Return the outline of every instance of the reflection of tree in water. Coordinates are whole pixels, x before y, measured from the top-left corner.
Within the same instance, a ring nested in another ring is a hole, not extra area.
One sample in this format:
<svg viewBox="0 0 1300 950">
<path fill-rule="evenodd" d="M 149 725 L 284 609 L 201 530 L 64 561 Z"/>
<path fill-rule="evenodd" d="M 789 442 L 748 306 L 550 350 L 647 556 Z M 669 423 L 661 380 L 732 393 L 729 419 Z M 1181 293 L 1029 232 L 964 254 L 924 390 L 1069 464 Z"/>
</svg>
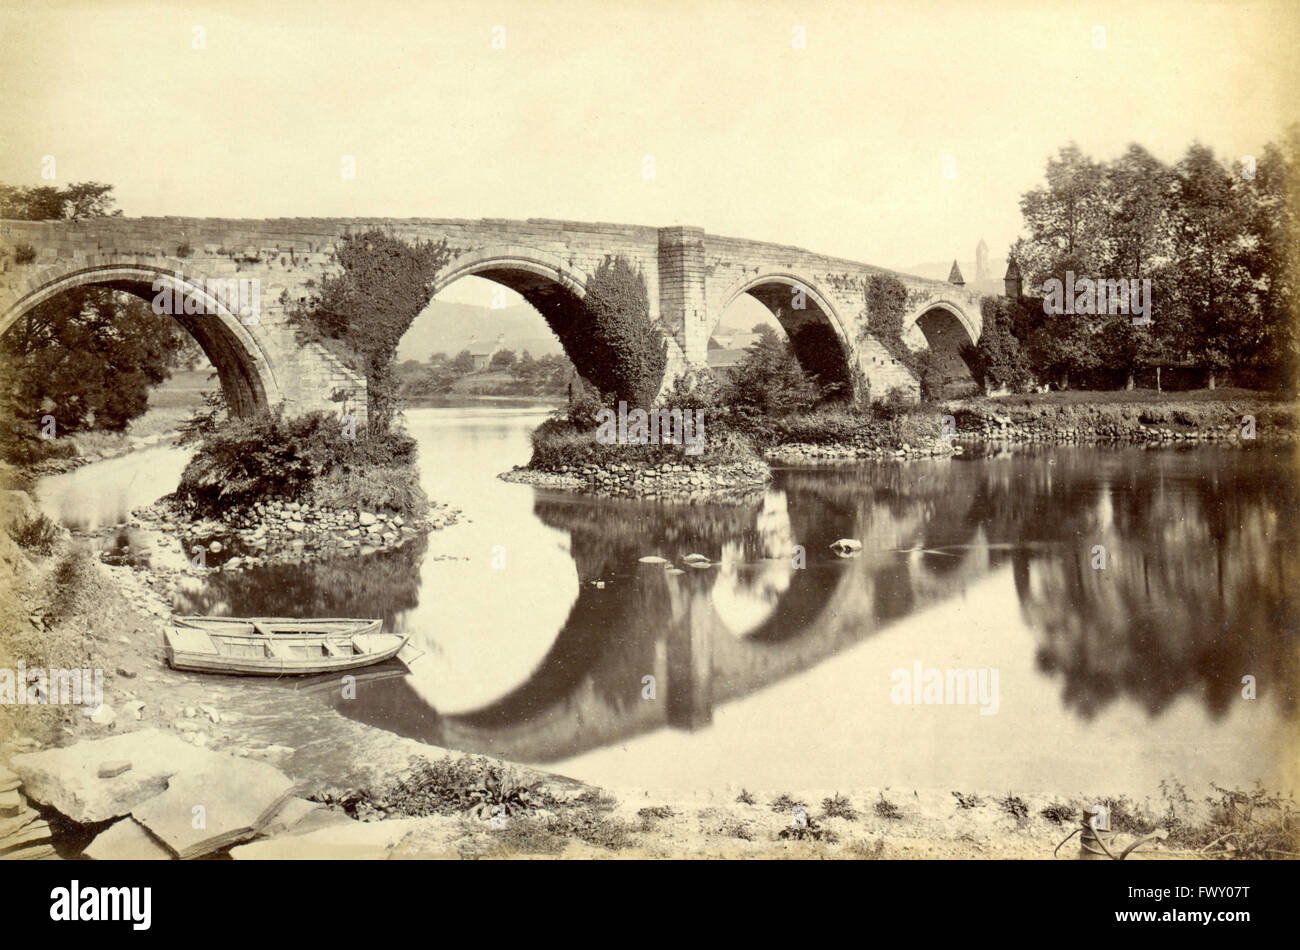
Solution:
<svg viewBox="0 0 1300 950">
<path fill-rule="evenodd" d="M 305 563 L 265 563 L 237 572 L 219 572 L 205 576 L 202 588 L 196 592 L 182 588 L 177 594 L 179 613 L 237 616 L 282 616 L 383 618 L 385 629 L 395 630 L 397 616 L 419 605 L 420 567 L 427 549 L 427 539 L 420 534 L 397 549 L 360 556 L 336 556 Z"/>
<path fill-rule="evenodd" d="M 1281 565 L 1293 563 L 1298 547 L 1295 527 L 1296 485 L 1286 466 L 1254 452 L 1134 453 L 1125 456 L 1061 453 L 1048 481 L 1026 477 L 992 490 L 989 510 L 1013 510 L 1030 518 L 1016 529 L 1027 537 L 1045 533 L 1060 543 L 1043 552 L 1020 548 L 1015 557 L 1015 583 L 1026 618 L 1040 634 L 1039 668 L 1063 676 L 1065 702 L 1089 717 L 1120 696 L 1129 696 L 1155 716 L 1182 695 L 1199 696 L 1211 714 L 1220 718 L 1241 696 L 1243 674 L 1255 675 L 1262 695 L 1272 693 L 1284 711 L 1294 713 L 1300 664 L 1296 658 L 1297 606 Z M 1105 570 L 1092 567 L 1094 544 L 1106 548 Z"/>
</svg>

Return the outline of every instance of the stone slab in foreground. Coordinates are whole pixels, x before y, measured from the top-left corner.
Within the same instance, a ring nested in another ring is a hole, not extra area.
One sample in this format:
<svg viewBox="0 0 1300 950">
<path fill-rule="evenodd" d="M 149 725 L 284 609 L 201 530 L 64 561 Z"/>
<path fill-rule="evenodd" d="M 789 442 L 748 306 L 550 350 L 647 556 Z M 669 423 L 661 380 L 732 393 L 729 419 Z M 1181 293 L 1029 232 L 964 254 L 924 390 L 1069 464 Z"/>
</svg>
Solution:
<svg viewBox="0 0 1300 950">
<path fill-rule="evenodd" d="M 172 778 L 166 791 L 132 809 L 132 816 L 182 859 L 207 854 L 254 836 L 288 800 L 294 789 L 294 783 L 275 767 L 260 762 L 218 755 L 220 761 L 207 768 L 181 773 Z"/>
<path fill-rule="evenodd" d="M 178 774 L 210 771 L 229 761 L 229 757 L 190 745 L 173 734 L 154 729 L 146 729 L 100 739 L 85 740 L 69 746 L 13 756 L 11 766 L 23 780 L 23 791 L 29 799 L 52 806 L 66 816 L 82 824 L 107 820 L 128 814 L 138 805 L 164 792 L 171 777 Z M 98 774 L 100 762 L 130 761 L 132 768 L 115 776 L 102 778 Z"/>
</svg>

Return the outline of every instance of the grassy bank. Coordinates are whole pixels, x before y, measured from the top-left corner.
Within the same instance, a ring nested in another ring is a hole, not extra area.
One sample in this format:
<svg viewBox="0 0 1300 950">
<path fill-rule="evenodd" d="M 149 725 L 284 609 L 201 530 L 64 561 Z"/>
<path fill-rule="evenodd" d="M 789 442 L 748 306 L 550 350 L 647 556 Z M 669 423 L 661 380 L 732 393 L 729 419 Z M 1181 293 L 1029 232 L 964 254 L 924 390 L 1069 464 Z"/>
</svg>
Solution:
<svg viewBox="0 0 1300 950">
<path fill-rule="evenodd" d="M 1296 402 L 1274 394 L 1238 389 L 1220 389 L 1170 393 L 1151 390 L 1113 391 L 1071 391 L 992 398 L 980 397 L 949 401 L 940 407 L 954 416 L 960 433 L 986 434 L 991 424 L 1011 429 L 1007 436 L 1035 435 L 1047 438 L 1065 434 L 1091 434 L 1106 438 L 1148 439 L 1152 428 L 1167 429 L 1174 433 L 1216 433 L 1247 438 L 1294 438 L 1300 428 Z"/>
</svg>

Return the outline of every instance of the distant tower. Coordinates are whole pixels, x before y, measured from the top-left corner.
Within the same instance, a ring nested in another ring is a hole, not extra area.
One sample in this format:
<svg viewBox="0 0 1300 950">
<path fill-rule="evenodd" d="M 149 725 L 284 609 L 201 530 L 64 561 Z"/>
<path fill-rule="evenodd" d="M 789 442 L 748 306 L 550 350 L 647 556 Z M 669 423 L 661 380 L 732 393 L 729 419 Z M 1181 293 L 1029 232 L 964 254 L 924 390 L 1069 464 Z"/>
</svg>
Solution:
<svg viewBox="0 0 1300 950">
<path fill-rule="evenodd" d="M 960 270 L 957 261 L 954 260 L 948 279 L 948 283 L 963 287 L 965 282 Z"/>
<path fill-rule="evenodd" d="M 1005 296 L 1013 299 L 1020 298 L 1022 291 L 1022 277 L 1014 256 L 1009 254 L 1007 271 L 1004 278 Z"/>
<path fill-rule="evenodd" d="M 976 266 L 976 282 L 982 282 L 989 279 L 990 275 L 988 271 L 988 248 L 984 240 L 981 238 L 977 246 L 975 254 Z"/>
</svg>

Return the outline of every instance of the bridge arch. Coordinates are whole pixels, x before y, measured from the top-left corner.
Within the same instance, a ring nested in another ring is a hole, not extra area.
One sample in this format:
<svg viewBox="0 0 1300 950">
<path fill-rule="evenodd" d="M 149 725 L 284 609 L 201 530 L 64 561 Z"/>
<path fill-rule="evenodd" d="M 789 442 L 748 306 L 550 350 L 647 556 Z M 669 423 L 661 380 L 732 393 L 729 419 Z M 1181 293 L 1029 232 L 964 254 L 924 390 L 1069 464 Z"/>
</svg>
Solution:
<svg viewBox="0 0 1300 950">
<path fill-rule="evenodd" d="M 593 336 L 588 332 L 590 315 L 585 306 L 589 276 L 584 270 L 552 253 L 523 245 L 503 244 L 479 248 L 462 254 L 444 266 L 434 279 L 434 296 L 461 278 L 473 276 L 498 283 L 516 292 L 541 315 L 562 346 L 578 375 L 604 392 L 616 391 L 623 382 L 617 370 L 610 368 L 619 365 L 613 354 L 593 344 Z"/>
<path fill-rule="evenodd" d="M 931 299 L 916 307 L 903 321 L 902 334 L 905 340 L 915 329 L 919 330 L 934 357 L 933 365 L 940 374 L 942 387 L 958 384 L 974 384 L 974 379 L 962 354 L 963 347 L 974 344 L 979 341 L 981 327 L 959 303 L 941 297 Z"/>
<path fill-rule="evenodd" d="M 971 318 L 963 306 L 957 302 L 940 297 L 928 300 L 916 307 L 903 320 L 902 333 L 906 334 L 910 329 L 933 311 L 938 311 L 948 314 L 965 331 L 968 341 L 973 344 L 979 341 L 981 327 L 978 322 Z"/>
<path fill-rule="evenodd" d="M 182 276 L 186 262 L 176 259 L 167 266 L 132 263 L 72 266 L 41 274 L 33 287 L 0 312 L 0 335 L 4 335 L 26 312 L 62 293 L 81 286 L 95 285 L 126 292 L 148 303 L 156 297 L 155 285 L 171 289 L 175 301 L 183 295 L 195 298 L 202 303 L 202 313 L 171 315 L 196 341 L 217 371 L 230 411 L 237 416 L 247 417 L 283 401 L 283 396 L 270 359 L 258 338 L 216 297 L 210 294 L 204 280 L 196 275 L 191 278 Z"/>
<path fill-rule="evenodd" d="M 558 290 L 580 299 L 586 295 L 587 275 L 549 252 L 520 245 L 503 244 L 481 248 L 463 253 L 447 264 L 435 277 L 434 288 L 435 295 L 460 278 L 468 276 L 478 276 L 501 283 L 528 299 L 528 292 L 540 293 L 544 290 Z"/>
<path fill-rule="evenodd" d="M 854 385 L 853 365 L 855 350 L 847 325 L 826 293 L 813 282 L 791 271 L 779 269 L 762 269 L 741 279 L 725 292 L 711 322 L 710 335 L 715 332 L 727 308 L 742 294 L 749 294 L 765 306 L 785 330 L 800 364 L 807 373 L 817 375 L 823 385 L 839 385 L 846 395 L 852 393 Z"/>
</svg>

